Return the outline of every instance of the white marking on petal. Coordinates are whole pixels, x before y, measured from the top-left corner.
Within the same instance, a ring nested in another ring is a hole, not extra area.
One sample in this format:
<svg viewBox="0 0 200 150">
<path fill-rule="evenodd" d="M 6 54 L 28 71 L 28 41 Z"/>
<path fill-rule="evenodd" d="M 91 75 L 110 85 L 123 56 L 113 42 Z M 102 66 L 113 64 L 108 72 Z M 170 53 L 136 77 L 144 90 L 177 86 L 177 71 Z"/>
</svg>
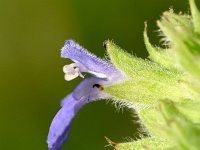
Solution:
<svg viewBox="0 0 200 150">
<path fill-rule="evenodd" d="M 73 80 L 75 78 L 79 76 L 79 74 L 77 73 L 73 75 L 67 74 L 65 74 L 64 79 L 67 81 Z"/>
<path fill-rule="evenodd" d="M 65 65 L 63 68 L 63 72 L 65 73 L 64 79 L 65 78 L 66 81 L 69 81 L 79 76 L 83 78 L 84 78 L 84 77 L 79 70 L 79 66 L 75 63 L 73 63 L 69 65 Z"/>
<path fill-rule="evenodd" d="M 99 78 L 106 78 L 108 77 L 104 74 L 91 71 L 87 71 L 90 73 L 94 75 Z"/>
<path fill-rule="evenodd" d="M 84 78 L 84 76 L 85 75 L 81 74 L 81 72 L 79 72 L 79 76 L 82 78 Z"/>
<path fill-rule="evenodd" d="M 76 62 L 69 65 L 65 65 L 63 68 L 63 72 L 65 73 L 65 80 L 69 81 L 79 76 L 82 78 L 84 78 L 84 75 L 80 72 L 87 72 L 99 78 L 104 79 L 109 78 L 104 74 L 93 71 L 88 70 L 78 62 Z"/>
</svg>

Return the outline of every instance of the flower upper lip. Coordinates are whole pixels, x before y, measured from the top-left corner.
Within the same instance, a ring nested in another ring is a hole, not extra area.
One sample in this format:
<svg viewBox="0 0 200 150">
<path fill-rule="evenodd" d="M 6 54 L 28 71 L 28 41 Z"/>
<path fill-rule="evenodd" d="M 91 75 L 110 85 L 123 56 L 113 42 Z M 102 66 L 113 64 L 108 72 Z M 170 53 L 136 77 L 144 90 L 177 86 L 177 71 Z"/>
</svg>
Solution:
<svg viewBox="0 0 200 150">
<path fill-rule="evenodd" d="M 49 150 L 59 150 L 66 141 L 70 126 L 71 122 L 76 114 L 83 106 L 89 102 L 96 100 L 105 99 L 110 99 L 111 96 L 102 92 L 103 86 L 107 86 L 126 80 L 126 77 L 110 63 L 105 60 L 101 59 L 90 53 L 88 51 L 72 40 L 67 40 L 64 46 L 61 50 L 61 57 L 71 59 L 74 63 L 64 66 L 63 70 L 65 74 L 65 79 L 68 81 L 73 79 L 79 76 L 83 78 L 82 72 L 89 72 L 92 76 L 83 80 L 72 92 L 61 101 L 61 105 L 62 107 L 56 115 L 51 123 L 47 140 Z"/>
<path fill-rule="evenodd" d="M 118 76 L 119 74 L 119 70 L 118 70 L 110 63 L 109 63 L 105 60 L 101 59 L 90 53 L 85 49 L 83 48 L 73 40 L 67 40 L 65 43 L 64 47 L 61 50 L 61 57 L 64 58 L 68 58 L 70 59 L 81 66 L 80 71 L 83 72 L 87 72 L 99 78 L 114 78 L 116 73 Z"/>
</svg>

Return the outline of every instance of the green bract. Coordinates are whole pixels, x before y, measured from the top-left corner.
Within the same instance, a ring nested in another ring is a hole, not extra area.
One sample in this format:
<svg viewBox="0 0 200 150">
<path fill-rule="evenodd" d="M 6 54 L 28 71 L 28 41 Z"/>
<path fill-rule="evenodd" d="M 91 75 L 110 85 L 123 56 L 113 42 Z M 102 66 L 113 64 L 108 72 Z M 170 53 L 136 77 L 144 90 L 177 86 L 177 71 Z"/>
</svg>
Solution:
<svg viewBox="0 0 200 150">
<path fill-rule="evenodd" d="M 145 22 L 144 40 L 149 56 L 150 60 L 144 60 L 131 55 L 126 52 L 110 41 L 106 41 L 106 48 L 112 63 L 128 77 L 128 80 L 122 83 L 117 84 L 105 87 L 104 92 L 113 96 L 118 101 L 125 101 L 130 107 L 129 103 L 138 104 L 135 108 L 138 113 L 140 120 L 144 127 L 142 132 L 146 132 L 148 136 L 135 141 L 131 141 L 126 143 L 119 143 L 114 146 L 118 150 L 151 149 L 164 149 L 197 150 L 200 146 L 200 63 L 200 13 L 195 5 L 194 0 L 190 0 L 191 16 L 187 14 L 176 14 L 171 10 L 164 12 L 161 18 L 157 23 L 164 37 L 162 40 L 164 40 L 165 48 L 157 47 L 151 45 L 147 35 L 147 25 Z"/>
</svg>

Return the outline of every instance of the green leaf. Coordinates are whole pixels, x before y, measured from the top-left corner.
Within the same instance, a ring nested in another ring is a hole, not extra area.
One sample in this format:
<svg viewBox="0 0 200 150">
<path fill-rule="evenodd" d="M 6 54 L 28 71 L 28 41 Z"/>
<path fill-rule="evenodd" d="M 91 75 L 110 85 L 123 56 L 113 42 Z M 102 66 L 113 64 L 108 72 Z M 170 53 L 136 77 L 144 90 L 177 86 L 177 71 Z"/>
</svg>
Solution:
<svg viewBox="0 0 200 150">
<path fill-rule="evenodd" d="M 144 60 L 140 58 L 135 57 L 124 51 L 112 42 L 108 41 L 106 43 L 106 48 L 109 56 L 112 62 L 117 68 L 123 72 L 129 77 L 135 80 L 141 80 L 145 79 L 149 80 L 153 80 L 161 82 L 169 82 L 173 84 L 175 84 L 180 80 L 185 80 L 185 76 L 181 73 L 176 71 L 172 71 L 165 68 L 153 62 L 148 60 Z"/>
<path fill-rule="evenodd" d="M 195 1 L 193 0 L 189 0 L 190 4 L 190 5 L 192 16 L 194 27 L 196 33 L 200 34 L 200 13 L 196 6 Z"/>
<path fill-rule="evenodd" d="M 181 99 L 193 99 L 193 97 L 191 94 L 184 90 L 184 86 L 183 88 L 182 85 L 177 82 L 176 84 L 165 83 L 157 81 L 152 80 L 147 78 L 147 79 L 138 80 L 136 79 L 129 80 L 125 82 L 119 84 L 111 85 L 113 86 L 108 86 L 104 88 L 104 92 L 109 94 L 113 96 L 117 99 L 121 99 L 126 101 L 129 102 L 139 102 L 148 104 L 152 104 L 156 103 L 159 99 L 163 99 L 167 98 L 172 99 L 175 101 L 179 101 Z"/>
<path fill-rule="evenodd" d="M 176 63 L 174 54 L 172 50 L 170 49 L 160 49 L 162 48 L 152 46 L 147 35 L 147 24 L 145 21 L 145 29 L 143 34 L 144 38 L 145 45 L 148 52 L 150 56 L 149 57 L 151 60 L 155 62 L 168 69 L 177 70 L 177 66 L 178 67 Z"/>
<path fill-rule="evenodd" d="M 116 144 L 118 145 L 114 148 L 117 150 L 148 150 L 150 149 L 155 150 L 166 149 L 170 147 L 169 145 L 171 145 L 167 141 L 163 139 L 151 138 L 146 138 L 136 141 L 124 143 Z"/>
<path fill-rule="evenodd" d="M 187 118 L 194 123 L 200 124 L 200 117 L 199 113 L 200 107 L 200 102 L 198 101 L 194 101 L 182 100 L 182 102 L 178 103 L 176 103 L 176 106 L 179 111 Z"/>
<path fill-rule="evenodd" d="M 173 15 L 170 15 L 170 13 L 164 13 L 164 14 L 161 21 L 158 21 L 158 25 L 160 28 L 171 41 L 173 49 L 176 53 L 177 58 L 180 65 L 184 70 L 193 76 L 194 76 L 198 79 L 200 79 L 200 63 L 199 59 L 200 59 L 198 55 L 193 54 L 193 50 L 189 50 L 192 46 L 199 50 L 195 50 L 198 51 L 200 50 L 200 42 L 197 38 L 197 36 L 194 40 L 194 34 L 190 32 L 187 32 L 191 30 L 189 30 L 183 26 L 177 25 L 175 26 L 174 22 L 173 24 Z M 195 41 L 196 43 L 193 42 Z"/>
<path fill-rule="evenodd" d="M 166 130 L 168 130 L 168 128 L 166 126 L 166 122 L 162 115 L 160 110 L 159 107 L 159 102 L 153 106 L 149 107 L 150 108 L 144 109 L 138 108 L 139 117 L 144 124 L 144 125 L 147 129 L 149 131 L 149 135 L 152 135 L 150 136 L 160 138 L 164 139 L 167 139 L 168 135 L 166 134 Z"/>
<path fill-rule="evenodd" d="M 161 103 L 161 111 L 170 129 L 167 133 L 168 133 L 169 138 L 173 141 L 177 141 L 178 147 L 181 149 L 187 149 L 194 150 L 198 150 L 200 146 L 200 137 L 199 139 L 200 131 L 200 124 L 191 122 L 191 121 L 187 119 L 187 117 L 178 110 L 175 103 L 172 102 L 167 100 L 163 100 Z"/>
</svg>

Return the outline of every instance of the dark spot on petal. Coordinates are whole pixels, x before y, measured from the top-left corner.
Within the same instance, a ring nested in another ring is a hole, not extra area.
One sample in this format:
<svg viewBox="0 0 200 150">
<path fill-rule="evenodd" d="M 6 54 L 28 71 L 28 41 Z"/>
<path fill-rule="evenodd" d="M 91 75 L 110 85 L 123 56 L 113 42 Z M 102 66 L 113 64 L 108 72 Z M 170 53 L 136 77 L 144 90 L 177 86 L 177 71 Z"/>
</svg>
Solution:
<svg viewBox="0 0 200 150">
<path fill-rule="evenodd" d="M 97 84 L 95 84 L 94 83 L 93 88 L 96 87 L 98 88 L 102 85 Z"/>
<path fill-rule="evenodd" d="M 94 84 L 93 87 L 94 89 L 95 87 L 102 91 L 103 90 L 104 90 L 103 86 L 102 86 L 98 84 Z"/>
</svg>

